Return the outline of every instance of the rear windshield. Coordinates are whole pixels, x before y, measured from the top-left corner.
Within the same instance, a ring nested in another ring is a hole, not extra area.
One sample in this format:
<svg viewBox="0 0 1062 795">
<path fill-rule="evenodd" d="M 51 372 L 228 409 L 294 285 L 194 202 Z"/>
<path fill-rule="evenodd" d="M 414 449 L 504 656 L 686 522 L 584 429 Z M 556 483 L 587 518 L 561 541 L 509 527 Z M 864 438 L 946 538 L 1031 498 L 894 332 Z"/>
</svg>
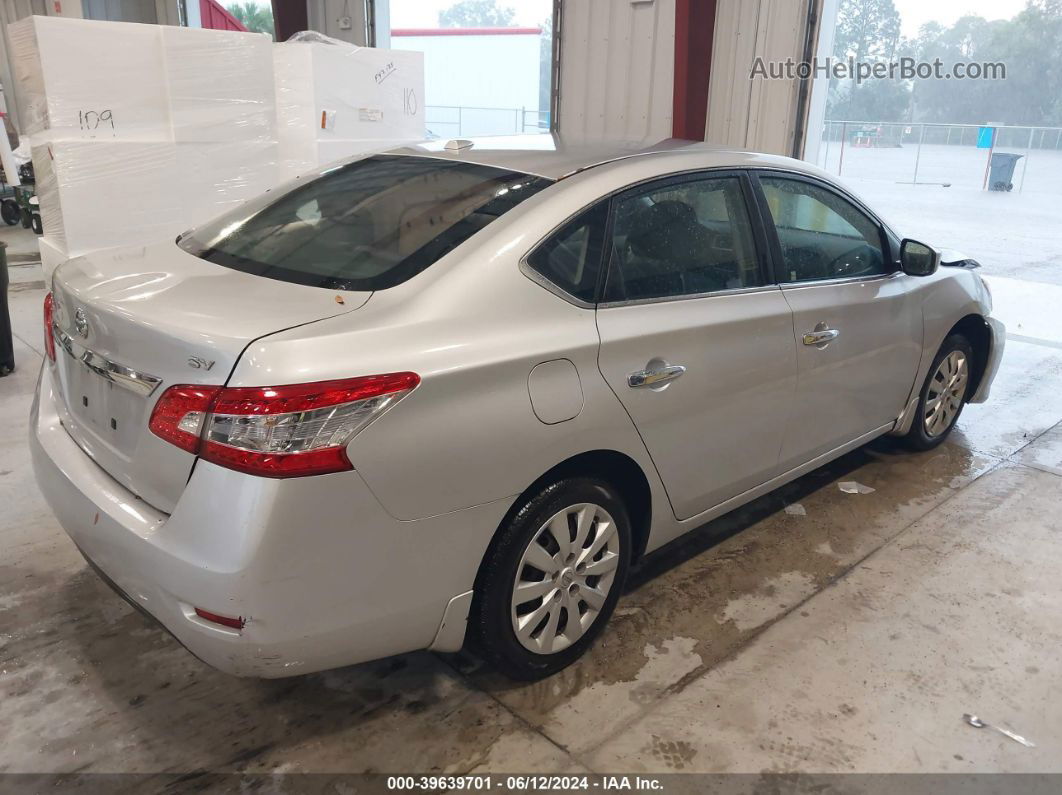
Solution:
<svg viewBox="0 0 1062 795">
<path fill-rule="evenodd" d="M 551 183 L 548 179 L 481 165 L 434 158 L 377 155 L 335 168 L 277 197 L 266 196 L 189 232 L 177 242 L 182 248 L 202 258 L 230 268 L 288 282 L 342 290 L 369 291 L 392 287 L 416 275 L 513 207 Z"/>
</svg>

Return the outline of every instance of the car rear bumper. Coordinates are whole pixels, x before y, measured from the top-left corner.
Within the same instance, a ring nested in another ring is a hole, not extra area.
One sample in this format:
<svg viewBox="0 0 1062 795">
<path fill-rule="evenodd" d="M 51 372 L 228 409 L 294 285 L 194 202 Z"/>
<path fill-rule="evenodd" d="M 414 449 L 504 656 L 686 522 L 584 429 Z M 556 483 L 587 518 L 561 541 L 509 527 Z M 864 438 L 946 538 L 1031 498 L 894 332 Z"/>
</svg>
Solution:
<svg viewBox="0 0 1062 795">
<path fill-rule="evenodd" d="M 59 422 L 49 369 L 45 366 L 32 412 L 30 443 L 37 483 L 57 518 L 83 554 L 123 596 L 155 618 L 195 655 L 216 668 L 240 676 L 283 677 L 360 662 L 431 646 L 445 650 L 459 648 L 463 632 L 454 632 L 455 610 L 449 604 L 467 605 L 467 599 L 455 598 L 471 590 L 481 558 L 510 501 L 504 500 L 418 521 L 399 521 L 387 514 L 356 472 L 283 480 L 256 478 L 199 461 L 172 515 L 156 511 L 114 480 L 78 447 Z M 242 631 L 213 624 L 196 615 L 195 608 L 246 620 Z M 437 640 L 445 611 L 449 627 L 442 642 Z"/>
</svg>

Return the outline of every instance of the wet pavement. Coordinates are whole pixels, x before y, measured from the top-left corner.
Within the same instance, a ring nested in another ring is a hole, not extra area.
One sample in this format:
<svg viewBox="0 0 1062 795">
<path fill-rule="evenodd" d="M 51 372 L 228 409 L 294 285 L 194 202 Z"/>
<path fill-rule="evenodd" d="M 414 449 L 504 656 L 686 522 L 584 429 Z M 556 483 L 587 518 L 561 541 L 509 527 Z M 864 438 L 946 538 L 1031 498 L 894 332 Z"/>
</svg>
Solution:
<svg viewBox="0 0 1062 795">
<path fill-rule="evenodd" d="M 20 367 L 0 388 L 0 533 L 0 772 L 188 772 L 751 771 L 1062 771 L 1059 655 L 1062 591 L 1062 341 L 1047 319 L 1010 343 L 991 403 L 968 407 L 952 440 L 936 450 L 916 456 L 883 439 L 704 527 L 655 554 L 634 575 L 610 625 L 590 654 L 565 672 L 536 684 L 515 684 L 486 669 L 472 656 L 419 653 L 289 680 L 239 680 L 209 669 L 109 591 L 85 565 L 42 502 L 29 467 L 25 422 L 40 360 L 39 321 L 42 290 L 32 284 L 11 294 Z M 1033 750 L 961 722 L 964 711 L 1007 726 L 1037 742 Z M 850 479 L 875 489 L 869 494 L 844 494 L 836 483 Z"/>
</svg>

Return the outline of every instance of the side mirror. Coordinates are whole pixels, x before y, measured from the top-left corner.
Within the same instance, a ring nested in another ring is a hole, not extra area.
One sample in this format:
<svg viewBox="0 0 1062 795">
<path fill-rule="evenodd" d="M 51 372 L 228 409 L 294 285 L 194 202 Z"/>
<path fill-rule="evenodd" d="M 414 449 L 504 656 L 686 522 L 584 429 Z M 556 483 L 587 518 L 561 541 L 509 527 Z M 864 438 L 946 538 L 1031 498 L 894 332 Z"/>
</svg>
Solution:
<svg viewBox="0 0 1062 795">
<path fill-rule="evenodd" d="M 900 253 L 900 264 L 904 273 L 914 276 L 929 276 L 936 272 L 940 264 L 941 258 L 940 252 L 928 245 L 912 239 L 906 238 L 901 242 Z"/>
</svg>

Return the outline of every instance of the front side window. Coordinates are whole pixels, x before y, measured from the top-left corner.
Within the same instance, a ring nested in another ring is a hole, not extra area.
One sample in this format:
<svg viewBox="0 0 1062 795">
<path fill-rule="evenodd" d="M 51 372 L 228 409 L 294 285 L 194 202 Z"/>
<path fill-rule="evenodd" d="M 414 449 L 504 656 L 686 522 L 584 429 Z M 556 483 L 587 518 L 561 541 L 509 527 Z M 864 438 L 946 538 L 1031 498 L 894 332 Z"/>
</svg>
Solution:
<svg viewBox="0 0 1062 795">
<path fill-rule="evenodd" d="M 621 197 L 615 203 L 611 237 L 612 252 L 605 292 L 605 301 L 628 301 L 688 296 L 764 285 L 764 279 L 756 253 L 753 235 L 739 179 L 734 176 L 671 182 Z"/>
<path fill-rule="evenodd" d="M 184 235 L 178 245 L 199 257 L 238 270 L 289 282 L 341 290 L 367 291 L 387 288 L 412 278 L 501 215 L 551 183 L 549 179 L 487 166 L 437 158 L 379 155 L 337 167 L 277 197 L 269 194 Z"/>
<path fill-rule="evenodd" d="M 783 260 L 779 281 L 798 282 L 884 274 L 888 272 L 883 254 L 881 229 L 876 223 L 852 204 L 835 193 L 805 181 L 773 177 L 760 177 L 760 181 L 777 233 Z"/>
</svg>

